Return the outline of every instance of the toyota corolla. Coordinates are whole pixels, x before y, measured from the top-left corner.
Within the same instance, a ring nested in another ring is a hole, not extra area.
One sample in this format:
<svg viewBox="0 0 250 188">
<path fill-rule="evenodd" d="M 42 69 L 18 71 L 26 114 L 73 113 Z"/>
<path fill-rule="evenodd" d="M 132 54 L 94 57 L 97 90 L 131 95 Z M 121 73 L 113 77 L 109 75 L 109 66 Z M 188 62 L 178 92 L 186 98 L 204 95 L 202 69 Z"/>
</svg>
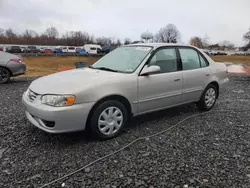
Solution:
<svg viewBox="0 0 250 188">
<path fill-rule="evenodd" d="M 95 135 L 102 139 L 108 139 L 117 136 L 126 125 L 129 118 L 147 113 L 190 103 L 196 103 L 200 110 L 210 110 L 214 105 L 220 93 L 224 92 L 228 85 L 227 68 L 223 63 L 216 63 L 206 54 L 202 51 L 192 46 L 173 44 L 162 44 L 155 43 L 151 44 L 133 44 L 120 47 L 109 53 L 100 59 L 90 67 L 66 71 L 42 77 L 32 82 L 22 98 L 25 108 L 25 112 L 28 119 L 35 126 L 49 133 L 60 133 L 77 131 L 81 131 L 87 128 Z"/>
</svg>

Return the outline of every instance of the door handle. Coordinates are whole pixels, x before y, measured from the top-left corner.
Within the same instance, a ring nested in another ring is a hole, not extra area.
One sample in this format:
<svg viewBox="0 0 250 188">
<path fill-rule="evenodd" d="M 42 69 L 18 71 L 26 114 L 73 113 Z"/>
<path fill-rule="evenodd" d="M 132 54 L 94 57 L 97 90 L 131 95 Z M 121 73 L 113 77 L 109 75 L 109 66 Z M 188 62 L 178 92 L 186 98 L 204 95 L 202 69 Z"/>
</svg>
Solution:
<svg viewBox="0 0 250 188">
<path fill-rule="evenodd" d="M 207 73 L 206 76 L 209 76 L 211 74 Z"/>
<path fill-rule="evenodd" d="M 180 78 L 176 79 L 173 81 L 180 81 Z"/>
</svg>

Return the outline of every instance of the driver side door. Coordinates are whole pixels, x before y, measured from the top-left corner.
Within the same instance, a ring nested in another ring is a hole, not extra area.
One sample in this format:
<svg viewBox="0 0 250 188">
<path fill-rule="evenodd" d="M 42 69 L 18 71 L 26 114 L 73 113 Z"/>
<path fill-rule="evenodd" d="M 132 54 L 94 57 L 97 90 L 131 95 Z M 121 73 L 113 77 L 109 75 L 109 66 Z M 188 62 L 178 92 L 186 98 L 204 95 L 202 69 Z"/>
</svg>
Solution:
<svg viewBox="0 0 250 188">
<path fill-rule="evenodd" d="M 177 56 L 176 47 L 165 47 L 157 50 L 153 56 L 149 60 L 148 64 L 144 66 L 149 66 L 156 65 L 161 68 L 161 72 L 148 75 L 139 75 L 138 80 L 138 113 L 140 114 L 152 111 L 163 109 L 169 107 L 176 106 L 182 102 L 182 85 L 183 83 L 182 72 L 180 68 L 180 60 Z"/>
</svg>

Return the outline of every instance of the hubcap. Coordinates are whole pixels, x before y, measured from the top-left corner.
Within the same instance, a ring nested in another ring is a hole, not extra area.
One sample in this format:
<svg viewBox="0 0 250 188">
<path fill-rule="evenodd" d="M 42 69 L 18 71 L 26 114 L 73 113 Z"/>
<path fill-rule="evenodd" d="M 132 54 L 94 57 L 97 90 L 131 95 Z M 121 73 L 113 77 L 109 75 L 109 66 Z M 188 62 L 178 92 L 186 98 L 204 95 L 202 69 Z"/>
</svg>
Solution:
<svg viewBox="0 0 250 188">
<path fill-rule="evenodd" d="M 205 101 L 206 105 L 208 108 L 212 106 L 214 103 L 216 99 L 216 93 L 214 89 L 213 88 L 209 88 L 211 89 L 208 89 L 205 95 Z"/>
<path fill-rule="evenodd" d="M 7 70 L 6 70 L 2 68 L 0 68 L 0 82 L 3 83 L 8 80 L 9 75 Z"/>
<path fill-rule="evenodd" d="M 121 128 L 123 121 L 123 115 L 120 109 L 116 107 L 109 107 L 103 111 L 99 117 L 98 122 L 98 127 L 101 133 L 105 135 L 111 135 L 115 133 Z"/>
</svg>

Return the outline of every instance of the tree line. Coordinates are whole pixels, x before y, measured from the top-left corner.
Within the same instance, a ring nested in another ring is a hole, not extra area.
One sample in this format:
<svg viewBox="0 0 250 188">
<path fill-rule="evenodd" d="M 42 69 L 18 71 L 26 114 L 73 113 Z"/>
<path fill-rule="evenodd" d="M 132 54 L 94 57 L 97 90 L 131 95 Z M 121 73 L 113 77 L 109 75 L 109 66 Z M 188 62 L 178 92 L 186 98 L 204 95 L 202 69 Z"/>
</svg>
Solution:
<svg viewBox="0 0 250 188">
<path fill-rule="evenodd" d="M 0 29 L 0 44 L 9 44 L 32 45 L 52 45 L 75 46 L 82 46 L 85 44 L 95 43 L 103 46 L 108 45 L 113 45 L 120 46 L 122 43 L 129 44 L 133 42 L 127 37 L 123 42 L 119 39 L 108 37 L 95 37 L 87 32 L 83 31 L 69 31 L 65 33 L 60 35 L 58 30 L 54 27 L 48 27 L 43 33 L 39 34 L 36 31 L 27 29 L 21 34 L 19 34 L 12 29 Z M 181 41 L 181 33 L 174 24 L 167 24 L 167 25 L 159 29 L 160 30 L 150 37 L 154 42 L 176 43 Z M 234 44 L 226 40 L 216 44 L 209 44 L 209 37 L 207 36 L 204 37 L 194 36 L 189 41 L 190 44 L 200 48 L 212 49 L 216 48 L 219 50 L 230 49 L 234 49 Z M 250 28 L 249 31 L 243 35 L 243 39 L 247 44 L 243 47 L 246 49 L 250 48 Z"/>
</svg>

